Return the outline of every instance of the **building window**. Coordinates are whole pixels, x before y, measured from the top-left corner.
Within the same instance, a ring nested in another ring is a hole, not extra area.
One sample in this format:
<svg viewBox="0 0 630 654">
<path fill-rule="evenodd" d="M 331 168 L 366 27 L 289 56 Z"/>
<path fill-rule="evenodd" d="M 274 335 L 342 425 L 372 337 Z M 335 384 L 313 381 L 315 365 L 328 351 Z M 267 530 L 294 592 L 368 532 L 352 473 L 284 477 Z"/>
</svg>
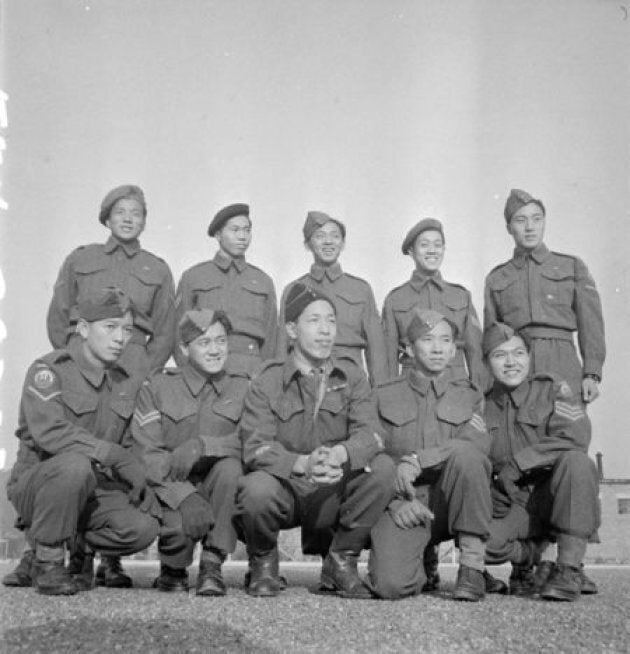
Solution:
<svg viewBox="0 0 630 654">
<path fill-rule="evenodd" d="M 618 514 L 630 514 L 630 497 L 617 497 L 618 509 Z"/>
</svg>

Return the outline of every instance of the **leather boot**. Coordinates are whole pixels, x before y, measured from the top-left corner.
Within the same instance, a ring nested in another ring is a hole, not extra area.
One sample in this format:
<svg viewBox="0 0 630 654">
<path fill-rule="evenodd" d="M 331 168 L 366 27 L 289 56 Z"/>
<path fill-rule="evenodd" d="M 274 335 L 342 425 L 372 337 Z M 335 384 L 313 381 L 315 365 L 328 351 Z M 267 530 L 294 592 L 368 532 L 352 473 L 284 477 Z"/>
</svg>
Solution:
<svg viewBox="0 0 630 654">
<path fill-rule="evenodd" d="M 275 561 L 274 566 L 275 566 L 276 574 L 275 581 L 278 587 L 278 590 L 283 591 L 287 589 L 288 583 L 286 577 L 279 574 L 279 555 L 277 547 L 270 552 L 270 556 L 275 557 Z M 250 584 L 251 574 L 250 570 L 248 570 L 245 575 L 244 580 L 244 587 L 246 591 Z M 250 561 L 250 568 L 251 566 L 251 559 Z"/>
<path fill-rule="evenodd" d="M 330 550 L 323 562 L 319 586 L 316 592 L 322 594 L 334 594 L 343 598 L 356 599 L 371 599 L 375 597 L 358 575 L 357 564 L 359 554 L 349 550 L 335 551 Z"/>
<path fill-rule="evenodd" d="M 279 560 L 277 548 L 269 552 L 249 555 L 249 570 L 246 576 L 246 591 L 250 596 L 257 597 L 276 597 L 281 590 L 279 582 Z"/>
<path fill-rule="evenodd" d="M 196 595 L 201 596 L 225 596 L 227 591 L 222 574 L 222 564 L 217 561 L 204 560 L 202 555 L 199 566 L 199 570 L 196 585 Z"/>
<path fill-rule="evenodd" d="M 111 588 L 132 588 L 132 579 L 124 573 L 122 566 L 120 557 L 116 556 L 102 556 L 101 561 L 96 572 L 96 585 Z"/>
<path fill-rule="evenodd" d="M 506 583 L 501 580 L 491 575 L 488 570 L 484 570 L 483 574 L 485 585 L 485 590 L 486 594 L 508 594 L 508 587 Z"/>
<path fill-rule="evenodd" d="M 514 596 L 523 597 L 531 597 L 537 593 L 534 571 L 534 567 L 527 565 L 513 564 L 509 580 L 509 594 Z"/>
<path fill-rule="evenodd" d="M 160 570 L 160 575 L 153 581 L 153 587 L 163 592 L 177 592 L 181 591 L 188 592 L 188 577 L 186 569 L 174 568 L 161 563 Z"/>
<path fill-rule="evenodd" d="M 581 591 L 581 581 L 580 568 L 562 564 L 556 564 L 554 569 L 541 592 L 541 596 L 545 599 L 561 601 L 574 601 L 579 598 Z"/>
<path fill-rule="evenodd" d="M 26 550 L 23 554 L 18 564 L 15 569 L 4 576 L 2 580 L 3 585 L 10 587 L 30 587 L 33 581 L 32 574 L 32 569 L 35 559 L 35 552 L 32 550 Z"/>
<path fill-rule="evenodd" d="M 74 579 L 76 587 L 80 591 L 90 591 L 94 586 L 94 554 L 90 552 L 86 552 L 80 549 L 76 549 L 71 552 L 68 571 Z"/>
<path fill-rule="evenodd" d="M 539 563 L 534 574 L 534 594 L 539 595 L 555 568 L 555 563 L 548 560 L 544 560 Z"/>
<path fill-rule="evenodd" d="M 457 579 L 453 595 L 453 600 L 476 602 L 482 600 L 485 595 L 485 580 L 482 572 L 465 565 L 460 565 L 458 572 Z"/>
<path fill-rule="evenodd" d="M 72 595 L 77 593 L 78 589 L 71 575 L 65 566 L 63 560 L 59 561 L 41 561 L 36 558 L 33 567 L 33 585 L 38 593 L 46 595 Z"/>
<path fill-rule="evenodd" d="M 582 564 L 580 568 L 581 594 L 598 594 L 598 588 L 595 582 L 586 575 L 584 571 L 584 565 Z"/>
</svg>

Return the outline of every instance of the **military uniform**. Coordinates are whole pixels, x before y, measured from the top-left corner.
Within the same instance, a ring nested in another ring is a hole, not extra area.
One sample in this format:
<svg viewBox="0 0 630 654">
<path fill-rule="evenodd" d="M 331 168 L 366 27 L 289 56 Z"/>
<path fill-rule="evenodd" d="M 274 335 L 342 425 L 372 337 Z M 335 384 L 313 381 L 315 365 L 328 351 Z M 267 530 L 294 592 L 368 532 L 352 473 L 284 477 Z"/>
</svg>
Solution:
<svg viewBox="0 0 630 654">
<path fill-rule="evenodd" d="M 482 387 L 485 374 L 481 352 L 481 327 L 474 308 L 470 292 L 461 286 L 444 281 L 439 272 L 429 276 L 416 269 L 409 281 L 393 289 L 385 299 L 382 314 L 382 322 L 388 367 L 390 378 L 399 375 L 401 363 L 404 370 L 413 364 L 406 352 L 407 340 L 405 336 L 412 309 L 416 306 L 437 311 L 442 314 L 458 328 L 458 352 L 449 366 L 454 379 L 469 377 L 477 387 Z"/>
<path fill-rule="evenodd" d="M 309 273 L 292 282 L 284 290 L 281 303 L 280 315 L 284 316 L 286 298 L 293 284 L 302 283 L 314 288 L 320 288 L 334 300 L 337 314 L 337 332 L 333 354 L 337 356 L 343 355 L 351 357 L 359 366 L 363 367 L 362 351 L 364 351 L 369 375 L 373 385 L 385 381 L 388 377 L 383 336 L 372 290 L 366 281 L 344 272 L 338 262 L 329 268 L 325 268 L 316 264 L 312 265 Z M 278 358 L 286 358 L 288 346 L 288 337 L 282 326 L 278 334 Z"/>
<path fill-rule="evenodd" d="M 582 397 L 582 378 L 591 375 L 601 380 L 605 353 L 604 330 L 600 298 L 592 278 L 585 264 L 577 257 L 549 251 L 542 243 L 530 253 L 515 248 L 513 259 L 493 269 L 485 280 L 484 329 L 496 322 L 502 322 L 524 333 L 531 341 L 532 372 L 553 372 L 569 383 L 576 397 Z M 578 359 L 574 343 L 576 331 L 582 362 Z"/>
<path fill-rule="evenodd" d="M 302 525 L 304 553 L 325 555 L 332 548 L 357 552 L 368 546 L 370 529 L 391 498 L 393 469 L 391 460 L 381 452 L 383 443 L 375 430 L 375 416 L 368 379 L 351 359 L 341 357 L 330 362 L 324 377 L 303 374 L 292 360 L 269 362 L 253 382 L 246 399 L 241 428 L 245 466 L 251 471 L 242 480 L 238 498 L 237 519 L 244 533 L 250 554 L 270 552 L 275 548 L 279 530 Z M 332 447 L 342 443 L 349 455 L 342 480 L 331 486 L 318 486 L 292 472 L 299 455 L 308 454 L 320 446 Z"/>
<path fill-rule="evenodd" d="M 147 467 L 149 480 L 165 510 L 165 525 L 159 540 L 160 559 L 171 568 L 184 568 L 191 564 L 195 542 L 183 533 L 176 514 L 182 501 L 194 492 L 198 492 L 210 502 L 215 523 L 204 539 L 204 547 L 221 552 L 223 556 L 235 550 L 236 536 L 232 523 L 238 480 L 242 474 L 241 459 L 241 444 L 237 430 L 249 381 L 245 375 L 225 373 L 215 378 L 205 378 L 190 363 L 181 369 L 171 369 L 155 375 L 145 382 L 139 393 L 132 428 L 135 449 Z M 168 478 L 172 451 L 191 438 L 200 438 L 204 448 L 199 461 L 193 467 L 187 481 L 172 481 Z"/>
<path fill-rule="evenodd" d="M 22 394 L 18 429 L 15 434 L 20 440 L 17 458 L 7 488 L 9 498 L 16 508 L 20 524 L 29 530 L 29 540 L 39 543 L 73 543 L 79 531 L 89 546 L 103 554 L 122 555 L 134 553 L 148 547 L 157 535 L 158 525 L 156 519 L 131 505 L 127 496 L 128 487 L 113 470 L 102 465 L 114 445 L 123 444 L 132 415 L 138 382 L 117 364 L 107 370 L 97 369 L 86 360 L 77 341 L 65 349 L 55 351 L 37 360 L 28 371 Z"/>
<path fill-rule="evenodd" d="M 371 586 L 379 597 L 392 599 L 413 595 L 420 592 L 426 580 L 423 562 L 424 548 L 458 536 L 463 533 L 476 535 L 483 540 L 487 537 L 491 514 L 491 502 L 489 485 L 490 465 L 488 458 L 489 438 L 481 415 L 482 395 L 466 380 L 450 381 L 446 372 L 431 380 L 412 368 L 407 376 L 394 379 L 378 388 L 378 410 L 386 435 L 386 450 L 397 461 L 406 456 L 415 457 L 422 471 L 415 483 L 416 497 L 435 514 L 435 521 L 407 529 L 398 528 L 390 514 L 405 500 L 395 498 L 372 531 L 372 548 L 369 565 Z"/>
<path fill-rule="evenodd" d="M 275 353 L 277 326 L 277 309 L 275 292 L 272 280 L 265 272 L 241 259 L 231 259 L 219 251 L 212 260 L 198 264 L 184 272 L 177 289 L 176 297 L 177 315 L 179 319 L 188 309 L 207 308 L 225 311 L 229 316 L 234 330 L 229 335 L 230 369 L 252 374 L 260 367 L 260 363 L 273 357 Z M 178 363 L 182 363 L 181 353 L 176 352 L 175 357 Z"/>
<path fill-rule="evenodd" d="M 519 542 L 564 534 L 584 538 L 584 543 L 599 527 L 598 485 L 596 468 L 587 455 L 591 434 L 590 422 L 578 397 L 567 382 L 547 373 L 539 373 L 510 391 L 497 383 L 487 395 L 485 416 L 492 443 L 490 455 L 495 477 L 500 477 L 507 465 L 515 467 L 515 489 L 510 494 L 500 482 L 493 483 L 494 517 L 486 550 L 487 562 L 495 564 L 511 561 L 515 563 L 528 563 L 518 558 L 520 552 L 526 560 L 529 554 L 522 551 Z M 581 561 L 561 561 L 563 551 L 559 546 L 559 562 L 579 566 Z"/>
<path fill-rule="evenodd" d="M 64 261 L 57 280 L 48 313 L 47 324 L 49 339 L 55 348 L 64 348 L 74 332 L 78 318 L 77 305 L 92 293 L 106 287 L 115 286 L 123 290 L 131 299 L 138 312 L 134 322 L 134 334 L 124 353 L 120 363 L 141 382 L 151 370 L 162 367 L 170 356 L 173 346 L 175 324 L 174 295 L 174 285 L 169 267 L 163 260 L 140 248 L 139 241 L 124 243 L 111 236 L 105 244 L 91 244 L 77 248 Z"/>
</svg>

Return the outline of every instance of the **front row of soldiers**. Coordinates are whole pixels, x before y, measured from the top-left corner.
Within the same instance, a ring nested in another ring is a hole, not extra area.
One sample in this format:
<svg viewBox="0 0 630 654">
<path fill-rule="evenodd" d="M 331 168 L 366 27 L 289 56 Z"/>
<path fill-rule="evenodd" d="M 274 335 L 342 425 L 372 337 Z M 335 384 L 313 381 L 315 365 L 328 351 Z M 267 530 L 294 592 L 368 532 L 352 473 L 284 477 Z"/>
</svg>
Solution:
<svg viewBox="0 0 630 654">
<path fill-rule="evenodd" d="M 495 381 L 485 400 L 473 383 L 452 373 L 448 366 L 456 355 L 460 329 L 440 312 L 415 307 L 407 327 L 409 365 L 406 374 L 372 389 L 365 374 L 352 357 L 332 353 L 337 331 L 337 304 L 326 292 L 298 282 L 293 285 L 284 300 L 285 329 L 292 348 L 287 359 L 269 361 L 254 379 L 228 365 L 231 318 L 222 310 L 194 309 L 185 312 L 178 326 L 183 365 L 148 377 L 137 394 L 137 383 L 120 362 L 142 316 L 123 292 L 113 288 L 87 294 L 77 307 L 76 335 L 67 346 L 37 360 L 28 371 L 23 391 L 18 432 L 20 447 L 7 490 L 32 547 L 4 584 L 35 587 L 40 594 L 70 594 L 93 587 L 95 552 L 103 557 L 128 555 L 146 548 L 157 536 L 161 568 L 154 586 L 163 591 L 186 590 L 196 542 L 202 547 L 196 585 L 197 595 L 221 596 L 227 593 L 221 566 L 239 538 L 245 542 L 249 559 L 246 589 L 253 597 L 273 597 L 287 586 L 279 571 L 278 531 L 301 525 L 303 552 L 322 556 L 322 570 L 317 592 L 351 598 L 402 598 L 435 588 L 440 581 L 424 556 L 438 543 L 453 538 L 461 554 L 454 599 L 478 602 L 486 592 L 507 590 L 486 571 L 486 566 L 511 561 L 510 592 L 567 601 L 597 590 L 581 569 L 586 545 L 598 528 L 597 473 L 587 454 L 591 427 L 581 399 L 566 381 L 545 373 L 531 374 L 531 339 L 502 323 L 494 323 L 484 332 L 483 353 Z M 360 578 L 356 563 L 363 549 L 370 549 L 367 578 Z M 557 541 L 557 561 L 540 562 L 549 541 Z"/>
</svg>

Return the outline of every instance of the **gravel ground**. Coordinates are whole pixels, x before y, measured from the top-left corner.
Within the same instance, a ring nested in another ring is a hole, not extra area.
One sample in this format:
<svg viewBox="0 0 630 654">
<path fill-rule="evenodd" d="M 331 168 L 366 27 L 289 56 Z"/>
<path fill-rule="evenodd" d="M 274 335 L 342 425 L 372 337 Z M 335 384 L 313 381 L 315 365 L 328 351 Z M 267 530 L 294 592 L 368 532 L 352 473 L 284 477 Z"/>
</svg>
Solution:
<svg viewBox="0 0 630 654">
<path fill-rule="evenodd" d="M 478 604 L 458 603 L 449 600 L 457 568 L 441 565 L 442 590 L 435 594 L 396 602 L 380 601 L 355 601 L 319 596 L 308 592 L 318 581 L 319 567 L 282 564 L 290 587 L 276 599 L 250 599 L 241 588 L 245 566 L 235 563 L 225 567 L 229 591 L 227 598 L 197 598 L 193 592 L 168 595 L 151 589 L 151 582 L 157 571 L 157 564 L 125 561 L 125 568 L 134 578 L 134 590 L 97 589 L 70 597 L 44 597 L 29 589 L 8 589 L 0 585 L 0 614 L 3 633 L 1 652 L 55 653 L 80 652 L 242 652 L 246 653 L 297 652 L 369 653 L 374 652 L 529 652 L 630 652 L 630 568 L 589 568 L 588 573 L 600 586 L 600 594 L 569 604 L 493 596 Z M 503 567 L 493 570 L 505 581 L 510 569 Z M 1 576 L 13 567 L 11 563 L 1 563 Z"/>
</svg>

